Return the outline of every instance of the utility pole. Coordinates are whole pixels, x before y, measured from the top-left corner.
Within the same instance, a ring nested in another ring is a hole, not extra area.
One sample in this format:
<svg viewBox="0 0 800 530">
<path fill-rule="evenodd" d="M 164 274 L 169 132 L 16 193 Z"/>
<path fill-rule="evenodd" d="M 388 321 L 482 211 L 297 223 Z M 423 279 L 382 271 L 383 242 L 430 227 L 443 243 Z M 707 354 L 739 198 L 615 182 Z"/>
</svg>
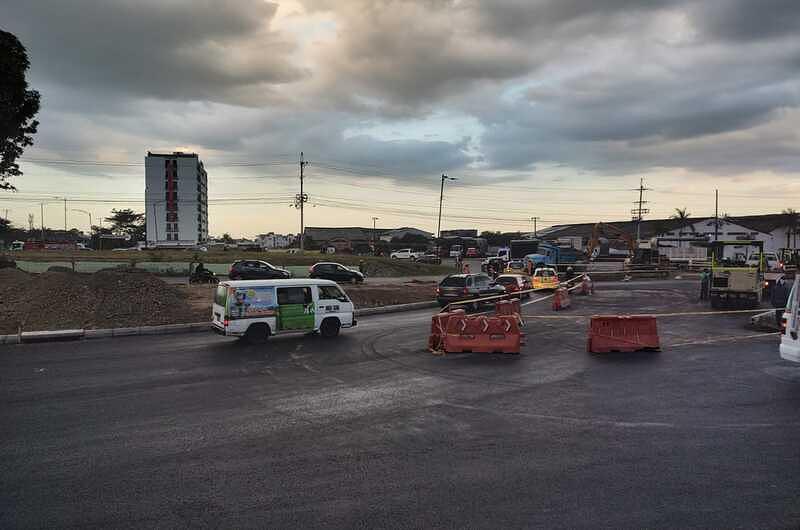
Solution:
<svg viewBox="0 0 800 530">
<path fill-rule="evenodd" d="M 93 226 L 92 221 L 92 216 L 91 212 L 85 210 L 79 209 L 74 209 L 71 211 L 87 214 L 89 219 L 89 230 L 90 234 Z"/>
<path fill-rule="evenodd" d="M 715 227 L 714 240 L 717 241 L 718 239 L 719 220 L 718 203 L 718 189 L 715 189 Z"/>
<path fill-rule="evenodd" d="M 440 201 L 439 206 L 438 220 L 437 235 L 437 256 L 441 258 L 440 250 L 441 236 L 441 224 L 442 212 L 443 194 L 444 184 L 445 180 L 449 180 L 454 181 L 458 179 L 454 177 L 450 177 L 443 173 L 441 176 Z"/>
<path fill-rule="evenodd" d="M 649 213 L 649 209 L 642 207 L 649 202 L 644 200 L 644 192 L 652 190 L 649 188 L 645 188 L 643 182 L 643 178 L 640 178 L 640 187 L 632 191 L 639 191 L 639 199 L 633 203 L 638 206 L 636 209 L 630 210 L 633 216 L 633 220 L 637 222 L 637 245 L 639 240 L 641 240 L 641 223 L 643 219 L 643 215 Z"/>
<path fill-rule="evenodd" d="M 538 216 L 534 216 L 530 218 L 530 219 L 532 223 L 534 235 L 534 238 L 538 237 L 537 222 L 540 218 Z"/>
<path fill-rule="evenodd" d="M 28 214 L 29 234 L 31 235 L 33 234 L 34 226 L 34 216 L 33 212 Z"/>
<path fill-rule="evenodd" d="M 64 198 L 64 228 L 65 236 L 66 238 L 67 228 L 67 198 Z"/>
<path fill-rule="evenodd" d="M 373 224 L 373 255 L 376 255 L 377 248 L 376 245 L 376 221 L 380 218 L 378 217 L 373 216 L 372 218 Z"/>
<path fill-rule="evenodd" d="M 44 216 L 43 215 L 43 209 L 44 203 L 40 203 L 41 224 L 41 240 L 43 245 L 45 241 Z"/>
<path fill-rule="evenodd" d="M 299 163 L 300 167 L 300 193 L 295 196 L 295 207 L 300 209 L 300 224 L 299 247 L 301 254 L 304 250 L 304 205 L 308 200 L 308 195 L 304 193 L 304 167 L 310 163 L 304 159 L 304 154 L 301 150 Z"/>
</svg>

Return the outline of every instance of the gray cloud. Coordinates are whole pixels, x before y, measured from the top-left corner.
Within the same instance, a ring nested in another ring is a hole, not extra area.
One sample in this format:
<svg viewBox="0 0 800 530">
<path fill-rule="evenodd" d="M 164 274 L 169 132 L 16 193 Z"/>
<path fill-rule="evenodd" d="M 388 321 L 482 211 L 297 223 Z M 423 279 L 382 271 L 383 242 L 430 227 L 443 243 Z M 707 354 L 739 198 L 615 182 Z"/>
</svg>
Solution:
<svg viewBox="0 0 800 530">
<path fill-rule="evenodd" d="M 232 101 L 252 104 L 267 100 L 274 85 L 300 80 L 305 73 L 287 58 L 294 45 L 267 28 L 277 6 L 260 0 L 231 0 L 222 4 L 211 0 L 138 0 L 134 2 L 95 0 L 33 0 L 22 2 L 4 0 L 0 5 L 4 20 L 13 22 L 6 28 L 19 35 L 28 47 L 33 66 L 32 74 L 47 81 L 97 92 L 103 91 L 176 100 Z"/>
<path fill-rule="evenodd" d="M 96 151 L 100 145 L 139 157 L 150 147 L 187 146 L 241 160 L 265 160 L 305 150 L 312 159 L 333 161 L 403 182 L 424 183 L 439 172 L 470 169 L 523 174 L 545 163 L 604 173 L 629 173 L 656 167 L 688 168 L 711 173 L 764 170 L 798 171 L 800 162 L 792 149 L 800 95 L 800 38 L 794 30 L 800 20 L 800 4 L 794 1 L 696 0 L 530 0 L 480 1 L 300 0 L 308 11 L 295 18 L 326 16 L 326 31 L 307 42 L 276 24 L 276 6 L 259 0 L 194 1 L 0 0 L 0 19 L 30 47 L 33 77 L 44 95 L 40 143 L 54 152 Z M 482 136 L 443 141 L 403 126 L 410 118 L 423 120 L 436 112 L 472 118 L 483 128 Z M 394 123 L 410 137 L 394 141 L 345 132 Z M 254 176 L 260 169 L 241 169 Z"/>
</svg>

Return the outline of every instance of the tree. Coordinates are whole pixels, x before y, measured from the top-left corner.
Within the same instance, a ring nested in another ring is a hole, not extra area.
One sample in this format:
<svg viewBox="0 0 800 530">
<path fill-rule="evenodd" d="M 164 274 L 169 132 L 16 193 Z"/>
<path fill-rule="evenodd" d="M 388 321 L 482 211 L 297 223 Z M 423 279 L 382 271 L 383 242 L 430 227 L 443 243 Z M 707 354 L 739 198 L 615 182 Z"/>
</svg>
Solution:
<svg viewBox="0 0 800 530">
<path fill-rule="evenodd" d="M 2 218 L 0 216 L 0 233 L 6 232 L 10 230 L 11 228 L 11 223 L 8 219 Z"/>
<path fill-rule="evenodd" d="M 121 210 L 112 209 L 110 217 L 104 219 L 110 223 L 110 232 L 129 235 L 132 241 L 144 241 L 146 238 L 145 213 L 135 213 L 132 209 L 119 209 Z"/>
<path fill-rule="evenodd" d="M 800 219 L 800 215 L 794 208 L 785 208 L 782 212 L 787 229 L 786 234 L 786 248 L 792 248 L 791 241 L 792 235 L 797 234 L 797 226 Z"/>
<path fill-rule="evenodd" d="M 26 73 L 30 65 L 25 48 L 13 34 L 0 30 L 0 190 L 13 190 L 17 189 L 7 179 L 22 175 L 16 160 L 23 152 L 25 147 L 33 145 L 32 135 L 37 132 L 38 122 L 32 118 L 39 112 L 40 98 L 38 91 L 28 89 Z"/>
<path fill-rule="evenodd" d="M 223 234 L 220 239 L 225 243 L 234 243 L 234 240 L 229 233 L 228 234 L 227 232 Z"/>
<path fill-rule="evenodd" d="M 682 208 L 674 208 L 675 212 L 670 218 L 680 221 L 681 223 L 685 223 L 689 218 L 691 214 L 688 212 L 686 207 Z"/>
</svg>

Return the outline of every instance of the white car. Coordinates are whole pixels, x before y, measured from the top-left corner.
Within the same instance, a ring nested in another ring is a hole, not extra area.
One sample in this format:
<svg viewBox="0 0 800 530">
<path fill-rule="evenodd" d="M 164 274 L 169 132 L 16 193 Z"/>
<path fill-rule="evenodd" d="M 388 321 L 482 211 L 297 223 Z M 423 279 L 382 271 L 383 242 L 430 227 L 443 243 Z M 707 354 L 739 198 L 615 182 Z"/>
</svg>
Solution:
<svg viewBox="0 0 800 530">
<path fill-rule="evenodd" d="M 787 306 L 779 323 L 781 327 L 781 340 L 779 350 L 781 358 L 785 360 L 800 363 L 800 337 L 798 334 L 800 331 L 800 315 L 798 312 L 800 309 L 800 304 L 798 300 L 798 285 L 800 282 L 795 281 L 789 295 Z"/>
<path fill-rule="evenodd" d="M 409 259 L 413 261 L 425 254 L 422 252 L 416 252 L 411 249 L 400 249 L 390 254 L 390 259 Z"/>
</svg>

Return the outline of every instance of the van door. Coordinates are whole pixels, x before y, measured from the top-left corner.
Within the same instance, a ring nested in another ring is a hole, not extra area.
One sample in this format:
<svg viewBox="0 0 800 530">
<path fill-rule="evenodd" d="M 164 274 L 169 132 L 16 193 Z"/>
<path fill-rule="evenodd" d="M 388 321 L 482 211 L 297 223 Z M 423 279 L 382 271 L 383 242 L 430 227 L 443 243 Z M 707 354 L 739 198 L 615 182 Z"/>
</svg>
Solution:
<svg viewBox="0 0 800 530">
<path fill-rule="evenodd" d="M 315 310 L 311 286 L 299 287 L 277 287 L 278 313 L 278 331 L 299 330 L 305 330 L 312 331 L 315 327 Z"/>
</svg>

